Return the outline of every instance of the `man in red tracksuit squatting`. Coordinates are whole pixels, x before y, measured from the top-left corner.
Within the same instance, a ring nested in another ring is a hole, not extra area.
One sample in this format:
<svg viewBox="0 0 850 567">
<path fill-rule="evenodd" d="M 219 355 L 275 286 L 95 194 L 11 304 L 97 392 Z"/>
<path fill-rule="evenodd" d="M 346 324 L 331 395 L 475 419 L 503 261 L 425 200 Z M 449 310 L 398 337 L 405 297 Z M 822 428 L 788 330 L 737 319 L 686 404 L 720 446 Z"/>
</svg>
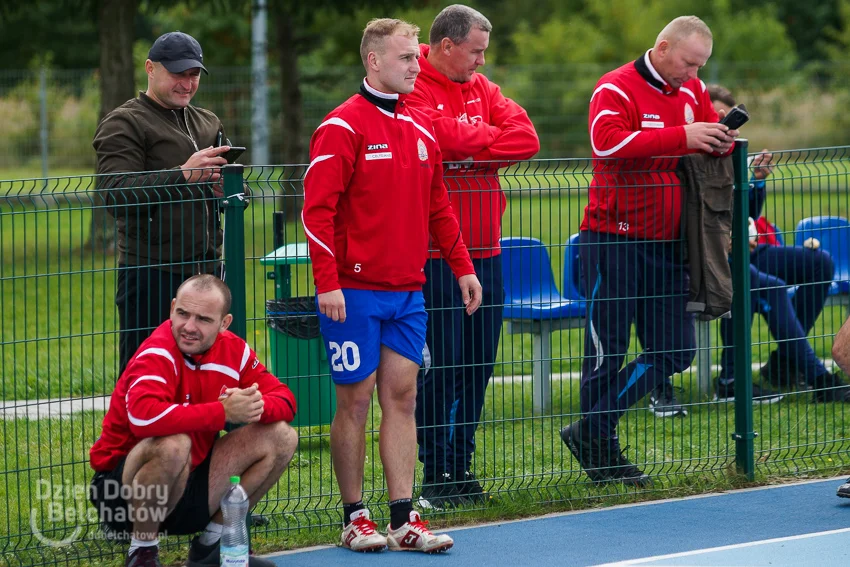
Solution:
<svg viewBox="0 0 850 567">
<path fill-rule="evenodd" d="M 620 415 L 672 374 L 688 368 L 695 354 L 694 317 L 685 310 L 689 289 L 689 272 L 679 253 L 681 189 L 675 170 L 676 159 L 648 159 L 654 156 L 677 156 L 700 151 L 720 155 L 730 152 L 738 132 L 720 124 L 704 83 L 696 75 L 711 55 L 713 39 L 709 28 L 695 15 L 675 18 L 660 33 L 653 48 L 637 59 L 601 77 L 590 99 L 589 129 L 594 160 L 594 174 L 580 234 L 581 274 L 589 297 L 580 395 L 582 418 L 561 430 L 562 438 L 590 478 L 596 482 L 618 481 L 640 487 L 651 485 L 651 479 L 628 460 L 620 448 L 616 429 Z M 621 368 L 629 345 L 632 321 L 644 352 Z"/>
<path fill-rule="evenodd" d="M 433 121 L 444 160 L 456 162 L 497 160 L 501 163 L 452 166 L 446 178 L 450 198 L 483 289 L 482 307 L 471 319 L 463 317 L 461 299 L 447 262 L 435 251 L 424 268 L 427 280 L 423 290 L 429 314 L 427 340 L 431 363 L 419 380 L 417 396 L 417 431 L 419 459 L 425 467 L 420 506 L 439 509 L 465 500 L 482 503 L 487 497 L 472 472 L 472 458 L 475 447 L 475 434 L 484 404 L 485 390 L 492 374 L 501 332 L 504 295 L 499 239 L 506 202 L 496 171 L 508 161 L 529 159 L 539 151 L 539 138 L 524 108 L 502 95 L 499 87 L 475 70 L 483 64 L 492 25 L 480 12 L 463 5 L 451 5 L 437 15 L 430 30 L 430 45 L 420 45 L 422 71 L 407 104 L 426 112 Z"/>
<path fill-rule="evenodd" d="M 238 475 L 252 506 L 277 482 L 296 449 L 298 435 L 290 425 L 297 407 L 292 392 L 265 369 L 246 342 L 226 329 L 232 321 L 230 292 L 225 283 L 211 274 L 194 275 L 180 285 L 171 305 L 170 319 L 160 325 L 139 347 L 116 385 L 103 423 L 102 434 L 90 450 L 90 463 L 95 472 L 89 495 L 103 524 L 115 534 L 133 534 L 125 566 L 134 567 L 158 567 L 158 534 L 178 535 L 204 532 L 192 540 L 187 566 L 219 565 L 222 527 L 221 498 L 229 488 L 231 475 Z M 254 567 L 272 566 L 271 561 L 251 556 L 248 563 Z M 217 438 L 226 423 L 245 425 Z"/>
<path fill-rule="evenodd" d="M 416 377 L 422 360 L 427 316 L 422 291 L 430 235 L 455 273 L 468 315 L 479 307 L 482 292 L 443 184 L 441 154 L 430 118 L 405 104 L 419 72 L 418 28 L 400 20 L 380 19 L 371 21 L 364 30 L 360 52 L 367 74 L 359 92 L 329 114 L 313 135 L 310 148 L 311 162 L 305 176 L 305 201 L 302 217 L 312 259 L 320 323 L 337 395 L 337 410 L 331 429 L 331 452 L 343 503 L 342 546 L 361 551 L 386 549 L 440 552 L 454 545 L 449 535 L 431 533 L 412 506 L 416 443 Z M 387 484 L 391 519 L 386 537 L 377 531 L 362 501 L 366 420 L 376 383 L 381 410 L 380 452 Z"/>
</svg>

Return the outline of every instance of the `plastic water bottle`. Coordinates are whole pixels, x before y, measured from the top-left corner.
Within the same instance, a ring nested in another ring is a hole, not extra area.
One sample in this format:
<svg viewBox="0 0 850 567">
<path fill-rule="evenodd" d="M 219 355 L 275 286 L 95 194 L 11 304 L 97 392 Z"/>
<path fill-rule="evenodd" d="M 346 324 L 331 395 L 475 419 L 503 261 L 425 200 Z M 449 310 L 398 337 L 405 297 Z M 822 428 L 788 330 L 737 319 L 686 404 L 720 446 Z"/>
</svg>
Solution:
<svg viewBox="0 0 850 567">
<path fill-rule="evenodd" d="M 221 566 L 232 567 L 247 567 L 249 563 L 249 543 L 246 519 L 249 507 L 249 500 L 247 494 L 239 482 L 240 476 L 230 476 L 231 486 L 221 500 L 221 508 L 224 521 L 220 548 Z"/>
</svg>

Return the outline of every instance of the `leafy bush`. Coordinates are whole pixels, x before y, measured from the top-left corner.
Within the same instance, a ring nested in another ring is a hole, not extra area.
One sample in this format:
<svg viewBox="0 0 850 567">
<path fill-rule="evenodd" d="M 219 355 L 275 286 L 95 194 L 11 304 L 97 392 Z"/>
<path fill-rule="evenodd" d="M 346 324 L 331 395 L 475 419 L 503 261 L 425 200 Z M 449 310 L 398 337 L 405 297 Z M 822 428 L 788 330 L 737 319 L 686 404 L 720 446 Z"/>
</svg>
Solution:
<svg viewBox="0 0 850 567">
<path fill-rule="evenodd" d="M 56 72 L 48 70 L 45 90 L 47 118 L 49 163 L 50 167 L 94 166 L 94 156 L 91 141 L 97 122 L 99 107 L 99 95 L 97 83 L 93 73 Z M 0 167 L 37 166 L 41 158 L 41 84 L 39 72 L 30 72 L 14 77 L 4 77 L 6 83 L 13 83 L 0 97 L 0 120 L 4 125 L 4 136 L 0 137 Z"/>
</svg>

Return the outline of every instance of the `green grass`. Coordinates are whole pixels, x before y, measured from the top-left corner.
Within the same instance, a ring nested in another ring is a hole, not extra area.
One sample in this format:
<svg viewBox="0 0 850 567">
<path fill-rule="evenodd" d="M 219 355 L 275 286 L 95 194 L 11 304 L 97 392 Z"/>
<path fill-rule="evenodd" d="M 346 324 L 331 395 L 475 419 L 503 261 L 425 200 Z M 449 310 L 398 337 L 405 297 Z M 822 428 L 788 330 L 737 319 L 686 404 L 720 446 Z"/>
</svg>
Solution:
<svg viewBox="0 0 850 567">
<path fill-rule="evenodd" d="M 62 204 L 47 210 L 0 203 L 0 346 L 3 375 L 0 396 L 3 400 L 77 396 L 108 393 L 117 376 L 116 347 L 117 314 L 114 305 L 115 258 L 85 248 L 91 209 L 81 205 Z M 559 191 L 557 198 L 540 191 L 511 192 L 503 223 L 503 235 L 536 236 L 549 246 L 555 280 L 560 286 L 563 263 L 563 244 L 578 231 L 587 197 L 576 188 Z M 246 269 L 248 328 L 249 340 L 263 359 L 268 362 L 269 351 L 265 319 L 265 300 L 274 297 L 274 282 L 266 278 L 269 270 L 258 263 L 260 258 L 273 249 L 271 231 L 275 184 L 270 182 L 257 182 L 251 207 L 246 210 Z M 850 217 L 850 202 L 845 191 L 786 195 L 774 191 L 768 202 L 767 215 L 786 231 L 792 231 L 798 219 L 817 214 L 836 214 Z M 526 374 L 531 373 L 531 335 L 503 335 L 496 371 L 497 375 Z M 574 330 L 553 334 L 553 372 L 578 371 L 582 352 L 582 331 Z M 839 328 L 843 315 L 839 308 L 827 309 L 813 332 L 825 338 L 814 341 L 819 356 L 828 356 L 831 346 L 830 336 Z M 313 295 L 312 274 L 309 266 L 294 267 L 292 295 Z M 769 337 L 761 318 L 756 318 L 752 338 L 769 349 Z M 300 223 L 289 223 L 286 228 L 286 242 L 305 240 Z M 754 361 L 766 360 L 766 353 L 754 349 Z M 784 235 L 789 245 L 794 239 L 790 232 Z"/>
<path fill-rule="evenodd" d="M 16 167 L 14 168 L 0 168 L 0 180 L 14 180 L 37 179 L 42 179 L 42 173 L 40 169 L 36 167 Z M 73 177 L 89 176 L 94 174 L 93 168 L 51 168 L 48 172 L 48 178 Z"/>
<path fill-rule="evenodd" d="M 0 345 L 3 381 L 0 385 L 0 396 L 3 400 L 79 396 L 108 393 L 117 378 L 117 312 L 114 305 L 116 258 L 84 248 L 91 214 L 87 208 L 70 205 L 43 211 L 26 207 L 4 207 L 0 204 Z M 259 264 L 259 258 L 273 250 L 271 231 L 272 199 L 255 198 L 246 213 L 247 297 L 249 340 L 267 361 L 265 299 L 274 297 L 274 282 L 266 278 L 268 270 Z M 312 295 L 308 270 L 299 270 L 293 283 L 293 294 Z M 286 228 L 286 241 L 295 241 L 298 228 L 294 223 Z"/>
<path fill-rule="evenodd" d="M 593 486 L 560 440 L 558 431 L 578 415 L 578 382 L 555 381 L 552 414 L 541 417 L 532 415 L 529 390 L 519 385 L 493 384 L 488 391 L 482 425 L 478 431 L 474 470 L 494 497 L 494 504 L 482 509 L 465 508 L 455 512 L 429 516 L 438 527 L 646 500 L 674 497 L 751 485 L 786 481 L 792 477 L 825 476 L 850 470 L 850 422 L 845 404 L 809 404 L 809 394 L 792 395 L 779 404 L 754 407 L 757 470 L 755 483 L 748 483 L 734 471 L 734 405 L 701 400 L 685 382 L 684 399 L 693 401 L 687 418 L 657 419 L 640 405 L 629 411 L 618 428 L 622 445 L 629 445 L 628 455 L 654 477 L 654 489 L 637 493 L 616 485 Z M 0 523 L 6 535 L 0 536 L 0 565 L 4 556 L 11 565 L 26 564 L 23 559 L 57 553 L 88 557 L 85 564 L 99 564 L 91 556 L 117 549 L 101 541 L 84 494 L 71 487 L 86 487 L 91 475 L 87 461 L 88 449 L 99 434 L 102 413 L 86 412 L 66 419 L 1 421 L 0 448 L 6 463 L 0 478 Z M 255 511 L 271 518 L 269 527 L 253 531 L 258 550 L 269 551 L 333 542 L 338 538 L 339 498 L 331 467 L 327 426 L 301 429 L 300 449 L 280 481 Z M 377 449 L 380 410 L 375 405 L 368 421 L 366 474 L 364 495 L 380 525 L 388 520 L 382 468 Z M 74 528 L 82 524 L 84 540 L 68 550 L 32 549 L 38 545 L 31 535 L 30 515 L 34 507 L 39 531 L 58 540 L 71 534 Z M 64 511 L 74 509 L 74 521 L 50 522 L 51 503 Z M 43 482 L 68 487 L 60 500 L 46 496 Z M 185 554 L 185 539 L 172 538 L 169 543 L 176 547 L 168 557 L 176 561 Z"/>
</svg>

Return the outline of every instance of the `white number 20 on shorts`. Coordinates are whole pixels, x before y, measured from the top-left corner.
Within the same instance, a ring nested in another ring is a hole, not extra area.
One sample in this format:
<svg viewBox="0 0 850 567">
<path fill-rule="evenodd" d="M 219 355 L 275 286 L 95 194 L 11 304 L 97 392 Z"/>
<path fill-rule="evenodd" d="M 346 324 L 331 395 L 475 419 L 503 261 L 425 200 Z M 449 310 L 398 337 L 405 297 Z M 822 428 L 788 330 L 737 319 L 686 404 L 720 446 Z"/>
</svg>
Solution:
<svg viewBox="0 0 850 567">
<path fill-rule="evenodd" d="M 355 342 L 349 341 L 345 341 L 341 346 L 337 343 L 332 341 L 329 344 L 332 353 L 330 362 L 333 370 L 338 372 L 344 369 L 348 371 L 353 371 L 359 368 L 361 363 L 359 349 Z"/>
</svg>

